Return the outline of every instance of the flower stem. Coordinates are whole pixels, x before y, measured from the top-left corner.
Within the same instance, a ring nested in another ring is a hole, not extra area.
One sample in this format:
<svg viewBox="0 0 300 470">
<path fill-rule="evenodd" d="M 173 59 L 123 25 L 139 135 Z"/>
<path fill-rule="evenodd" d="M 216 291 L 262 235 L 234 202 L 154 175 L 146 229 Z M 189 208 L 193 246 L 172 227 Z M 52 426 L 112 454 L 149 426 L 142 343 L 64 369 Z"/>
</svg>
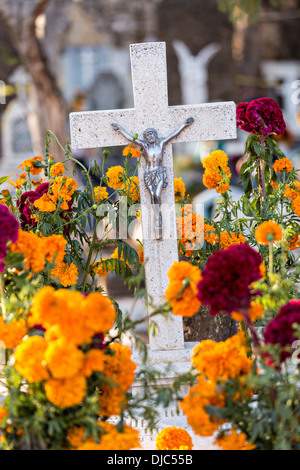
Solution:
<svg viewBox="0 0 300 470">
<path fill-rule="evenodd" d="M 269 276 L 270 278 L 273 274 L 273 243 L 269 243 Z"/>
<path fill-rule="evenodd" d="M 5 319 L 6 317 L 5 297 L 4 296 L 4 285 L 2 276 L 0 273 L 0 305 L 2 317 Z"/>
<path fill-rule="evenodd" d="M 97 227 L 98 223 L 96 222 L 93 236 L 92 241 L 90 247 L 88 256 L 85 270 L 82 283 L 82 292 L 84 292 L 86 287 L 87 279 L 91 262 L 92 256 L 94 250 L 94 246 L 97 238 Z"/>
</svg>

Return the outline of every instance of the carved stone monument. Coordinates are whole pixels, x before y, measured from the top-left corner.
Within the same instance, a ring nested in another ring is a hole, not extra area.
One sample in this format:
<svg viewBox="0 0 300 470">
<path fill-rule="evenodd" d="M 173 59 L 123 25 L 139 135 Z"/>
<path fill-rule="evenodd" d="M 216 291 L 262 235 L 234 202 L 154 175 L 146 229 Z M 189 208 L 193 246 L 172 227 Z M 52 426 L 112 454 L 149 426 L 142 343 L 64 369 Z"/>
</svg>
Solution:
<svg viewBox="0 0 300 470">
<path fill-rule="evenodd" d="M 148 163 L 157 154 L 146 151 L 139 167 L 139 177 L 147 294 L 154 305 L 161 305 L 168 283 L 167 273 L 174 261 L 178 261 L 178 254 L 176 225 L 172 147 L 169 142 L 196 142 L 208 140 L 231 139 L 236 138 L 235 104 L 231 102 L 168 107 L 166 52 L 165 43 L 142 43 L 130 45 L 134 101 L 134 109 L 83 112 L 70 114 L 71 143 L 72 149 L 105 147 L 121 145 L 128 145 L 128 139 L 135 134 L 142 137 L 146 129 L 156 129 L 159 135 L 169 136 L 164 145 L 158 147 L 159 163 L 157 171 L 161 173 L 158 178 L 162 187 L 159 196 L 161 200 L 159 220 L 162 222 L 160 238 L 149 236 L 147 213 L 153 201 L 153 196 L 150 182 L 152 178 Z M 189 360 L 193 343 L 184 343 L 183 324 L 181 317 L 171 315 L 168 320 L 161 316 L 155 318 L 159 332 L 154 336 L 150 335 L 149 343 L 149 364 L 159 370 L 165 370 L 166 365 L 172 363 L 173 369 L 161 382 L 168 387 L 176 373 L 186 371 L 190 364 Z M 162 410 L 160 426 L 171 425 L 186 425 L 184 417 L 176 415 L 175 410 Z M 156 139 L 153 130 L 142 139 L 138 138 L 139 143 L 144 146 L 148 139 Z M 142 438 L 146 438 L 144 422 L 140 421 L 134 424 L 140 429 Z M 133 387 L 133 393 L 137 393 L 141 384 L 135 383 Z M 126 128 L 126 135 L 118 131 Z M 169 183 L 163 189 L 164 181 Z M 117 126 L 111 125 L 118 122 Z"/>
</svg>

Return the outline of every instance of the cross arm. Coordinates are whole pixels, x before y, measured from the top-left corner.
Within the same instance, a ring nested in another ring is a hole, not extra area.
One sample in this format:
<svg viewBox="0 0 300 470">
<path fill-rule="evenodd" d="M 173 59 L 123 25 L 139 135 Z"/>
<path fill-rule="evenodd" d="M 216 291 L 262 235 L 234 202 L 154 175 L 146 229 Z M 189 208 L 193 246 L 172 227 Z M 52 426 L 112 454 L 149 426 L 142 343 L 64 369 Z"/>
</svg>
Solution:
<svg viewBox="0 0 300 470">
<path fill-rule="evenodd" d="M 93 111 L 70 113 L 70 122 L 71 144 L 72 149 L 79 149 L 96 148 L 118 146 L 127 145 L 128 141 L 126 137 L 120 133 L 115 131 L 111 124 L 117 122 L 121 125 L 125 125 L 128 130 L 128 134 L 132 133 L 132 135 L 140 131 L 136 127 L 136 115 L 134 109 L 127 109 L 123 110 Z"/>
<path fill-rule="evenodd" d="M 185 142 L 196 142 L 212 140 L 223 140 L 236 138 L 237 133 L 236 128 L 236 106 L 234 102 L 222 102 L 218 103 L 214 103 L 194 105 L 186 105 L 169 107 L 167 120 L 170 130 L 178 125 L 178 122 L 184 121 L 191 116 L 194 118 L 194 123 L 174 138 L 174 143 Z"/>
</svg>

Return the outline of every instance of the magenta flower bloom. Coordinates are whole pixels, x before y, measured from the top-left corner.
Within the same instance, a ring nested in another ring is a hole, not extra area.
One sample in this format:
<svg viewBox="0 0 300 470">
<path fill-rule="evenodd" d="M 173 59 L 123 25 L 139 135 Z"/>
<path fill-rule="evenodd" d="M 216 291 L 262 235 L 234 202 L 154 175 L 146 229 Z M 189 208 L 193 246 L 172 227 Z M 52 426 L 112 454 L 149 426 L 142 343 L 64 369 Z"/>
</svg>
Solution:
<svg viewBox="0 0 300 470">
<path fill-rule="evenodd" d="M 7 242 L 10 241 L 14 244 L 18 238 L 19 224 L 17 219 L 11 213 L 7 207 L 1 204 L 0 207 L 0 228 L 1 226 L 0 233 L 0 272 L 3 272 L 5 267 L 4 263 L 1 261 L 5 258 L 7 251 Z"/>
<path fill-rule="evenodd" d="M 248 309 L 253 295 L 251 284 L 262 277 L 261 270 L 262 259 L 261 255 L 248 245 L 244 244 L 239 244 L 216 252 L 210 256 L 205 267 L 202 271 L 202 280 L 197 284 L 198 292 L 197 296 L 203 305 L 210 307 L 210 314 L 213 316 L 221 313 L 230 313 L 244 309 Z"/>
<path fill-rule="evenodd" d="M 281 348 L 289 347 L 291 348 L 294 341 L 300 338 L 295 338 L 295 331 L 292 324 L 296 324 L 300 325 L 300 300 L 292 300 L 286 304 L 282 307 L 277 315 L 274 319 L 270 321 L 266 327 L 264 334 L 264 340 L 265 344 L 281 345 Z M 280 362 L 282 362 L 293 354 L 292 348 L 290 351 L 286 350 L 281 352 L 280 358 Z"/>
<path fill-rule="evenodd" d="M 286 126 L 281 109 L 275 100 L 266 97 L 264 98 L 259 98 L 249 102 L 240 103 L 237 107 L 236 111 L 237 117 L 237 126 L 244 131 L 255 134 L 267 136 L 270 134 L 283 135 L 286 130 Z"/>
<path fill-rule="evenodd" d="M 40 199 L 43 194 L 48 192 L 49 187 L 49 183 L 43 183 L 37 187 L 35 191 L 29 191 L 25 192 L 21 195 L 20 199 L 17 204 L 20 214 L 21 229 L 25 229 L 29 226 L 32 227 L 36 227 L 37 224 L 34 218 L 32 218 L 32 208 L 33 204 L 36 200 Z"/>
</svg>

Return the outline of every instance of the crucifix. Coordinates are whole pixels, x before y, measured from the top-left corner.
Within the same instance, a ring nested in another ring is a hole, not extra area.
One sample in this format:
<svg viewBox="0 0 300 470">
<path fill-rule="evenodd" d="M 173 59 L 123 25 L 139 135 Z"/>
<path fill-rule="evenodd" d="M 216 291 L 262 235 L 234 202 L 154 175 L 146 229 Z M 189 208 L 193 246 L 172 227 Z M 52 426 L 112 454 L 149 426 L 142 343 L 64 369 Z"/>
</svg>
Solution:
<svg viewBox="0 0 300 470">
<path fill-rule="evenodd" d="M 153 305 L 159 306 L 163 300 L 168 283 L 167 273 L 174 261 L 178 261 L 178 252 L 175 207 L 172 143 L 231 139 L 236 138 L 236 117 L 235 104 L 231 102 L 175 106 L 168 106 L 166 51 L 165 43 L 157 42 L 134 44 L 130 47 L 134 102 L 134 108 L 121 110 L 91 111 L 70 114 L 71 143 L 72 149 L 81 149 L 127 145 L 133 135 L 138 133 L 138 142 L 143 149 L 144 156 L 139 167 L 139 175 L 143 240 L 147 294 Z M 150 351 L 171 351 L 184 349 L 183 321 L 181 317 L 175 316 L 168 320 L 161 316 L 154 318 L 158 326 L 158 333 L 154 336 L 150 336 Z M 146 236 L 149 229 L 146 216 L 147 210 L 154 201 L 154 208 L 156 232 L 154 237 Z M 157 144 L 157 151 L 153 150 Z M 168 220 L 168 225 L 163 221 Z"/>
</svg>

